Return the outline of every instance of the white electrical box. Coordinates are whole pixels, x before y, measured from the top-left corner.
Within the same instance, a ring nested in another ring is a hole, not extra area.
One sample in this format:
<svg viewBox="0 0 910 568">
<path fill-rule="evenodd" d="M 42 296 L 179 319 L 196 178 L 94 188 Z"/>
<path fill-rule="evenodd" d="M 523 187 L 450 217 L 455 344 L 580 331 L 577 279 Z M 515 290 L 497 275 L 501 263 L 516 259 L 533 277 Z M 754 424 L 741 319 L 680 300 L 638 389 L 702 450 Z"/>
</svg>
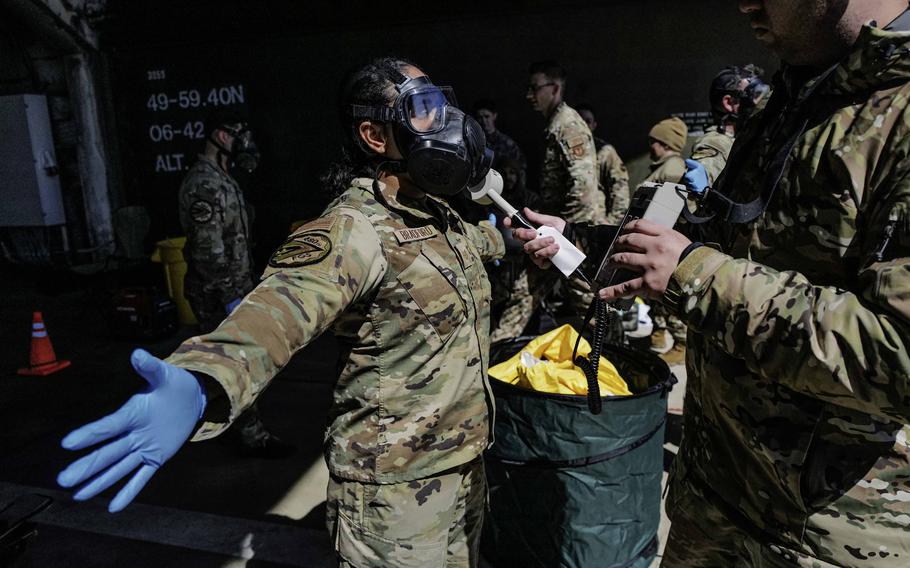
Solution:
<svg viewBox="0 0 910 568">
<path fill-rule="evenodd" d="M 65 218 L 61 194 L 61 189 L 46 98 L 44 95 L 25 94 L 0 97 L 0 226 L 6 227 L 23 226 L 48 226 L 65 224 Z"/>
</svg>

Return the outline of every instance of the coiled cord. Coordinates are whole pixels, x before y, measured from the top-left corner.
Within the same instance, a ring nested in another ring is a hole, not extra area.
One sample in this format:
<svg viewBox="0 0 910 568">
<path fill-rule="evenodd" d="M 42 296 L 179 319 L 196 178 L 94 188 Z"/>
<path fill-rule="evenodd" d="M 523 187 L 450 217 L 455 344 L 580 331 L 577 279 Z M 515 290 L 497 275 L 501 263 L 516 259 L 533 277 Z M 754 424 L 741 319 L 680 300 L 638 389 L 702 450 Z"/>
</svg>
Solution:
<svg viewBox="0 0 910 568">
<path fill-rule="evenodd" d="M 602 401 L 598 378 L 599 362 L 602 348 L 611 319 L 616 313 L 612 310 L 608 311 L 607 303 L 595 296 L 585 315 L 583 327 L 587 325 L 592 315 L 596 315 L 596 320 L 590 354 L 588 359 L 577 355 L 581 337 L 580 333 L 573 350 L 572 360 L 583 372 L 587 379 L 588 388 L 587 399 L 589 410 L 596 415 L 602 412 Z"/>
</svg>

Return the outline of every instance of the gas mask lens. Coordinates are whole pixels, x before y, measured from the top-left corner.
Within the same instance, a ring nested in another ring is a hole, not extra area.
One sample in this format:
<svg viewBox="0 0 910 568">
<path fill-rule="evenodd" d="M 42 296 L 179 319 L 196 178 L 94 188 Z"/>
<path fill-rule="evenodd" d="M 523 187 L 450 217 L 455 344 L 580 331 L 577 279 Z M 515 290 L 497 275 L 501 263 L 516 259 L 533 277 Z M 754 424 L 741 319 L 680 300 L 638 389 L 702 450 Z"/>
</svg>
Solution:
<svg viewBox="0 0 910 568">
<path fill-rule="evenodd" d="M 231 149 L 231 156 L 237 166 L 249 172 L 255 170 L 258 166 L 260 155 L 251 131 L 244 126 L 234 135 L 234 139 Z"/>
<path fill-rule="evenodd" d="M 770 86 L 755 76 L 754 78 L 750 79 L 748 84 L 743 90 L 743 96 L 746 97 L 756 104 L 762 100 L 770 91 Z"/>
<path fill-rule="evenodd" d="M 446 109 L 451 102 L 451 89 L 444 87 L 428 87 L 408 94 L 404 103 L 404 113 L 407 118 L 409 127 L 413 132 L 421 134 L 436 132 L 445 127 Z M 447 88 L 450 93 L 445 93 Z"/>
</svg>

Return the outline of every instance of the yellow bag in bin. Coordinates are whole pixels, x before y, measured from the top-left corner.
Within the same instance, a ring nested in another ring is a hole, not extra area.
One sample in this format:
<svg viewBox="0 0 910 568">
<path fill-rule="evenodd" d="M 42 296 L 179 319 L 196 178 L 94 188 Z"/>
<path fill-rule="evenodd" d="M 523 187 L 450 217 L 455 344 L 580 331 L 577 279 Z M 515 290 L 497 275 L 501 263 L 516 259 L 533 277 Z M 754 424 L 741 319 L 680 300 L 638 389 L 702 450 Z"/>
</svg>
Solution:
<svg viewBox="0 0 910 568">
<path fill-rule="evenodd" d="M 582 370 L 574 365 L 571 359 L 578 332 L 571 326 L 567 324 L 538 337 L 530 342 L 518 353 L 508 360 L 489 368 L 488 375 L 506 383 L 544 393 L 586 395 L 588 390 L 586 378 Z M 627 385 L 611 362 L 601 355 L 598 373 L 598 379 L 602 396 L 632 395 Z M 591 350 L 590 344 L 582 337 L 578 350 L 578 355 L 587 357 Z"/>
</svg>

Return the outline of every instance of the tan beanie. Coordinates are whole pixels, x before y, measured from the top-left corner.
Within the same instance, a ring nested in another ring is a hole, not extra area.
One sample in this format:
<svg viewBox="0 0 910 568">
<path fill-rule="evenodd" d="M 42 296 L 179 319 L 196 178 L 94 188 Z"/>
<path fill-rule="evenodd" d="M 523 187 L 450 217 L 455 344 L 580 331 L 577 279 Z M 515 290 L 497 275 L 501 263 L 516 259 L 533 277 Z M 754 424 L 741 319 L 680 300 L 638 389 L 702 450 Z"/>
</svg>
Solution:
<svg viewBox="0 0 910 568">
<path fill-rule="evenodd" d="M 679 153 L 683 148 L 685 144 L 688 131 L 686 124 L 680 119 L 676 117 L 672 117 L 659 122 L 653 127 L 649 133 L 649 137 L 663 143 L 671 150 Z"/>
</svg>

